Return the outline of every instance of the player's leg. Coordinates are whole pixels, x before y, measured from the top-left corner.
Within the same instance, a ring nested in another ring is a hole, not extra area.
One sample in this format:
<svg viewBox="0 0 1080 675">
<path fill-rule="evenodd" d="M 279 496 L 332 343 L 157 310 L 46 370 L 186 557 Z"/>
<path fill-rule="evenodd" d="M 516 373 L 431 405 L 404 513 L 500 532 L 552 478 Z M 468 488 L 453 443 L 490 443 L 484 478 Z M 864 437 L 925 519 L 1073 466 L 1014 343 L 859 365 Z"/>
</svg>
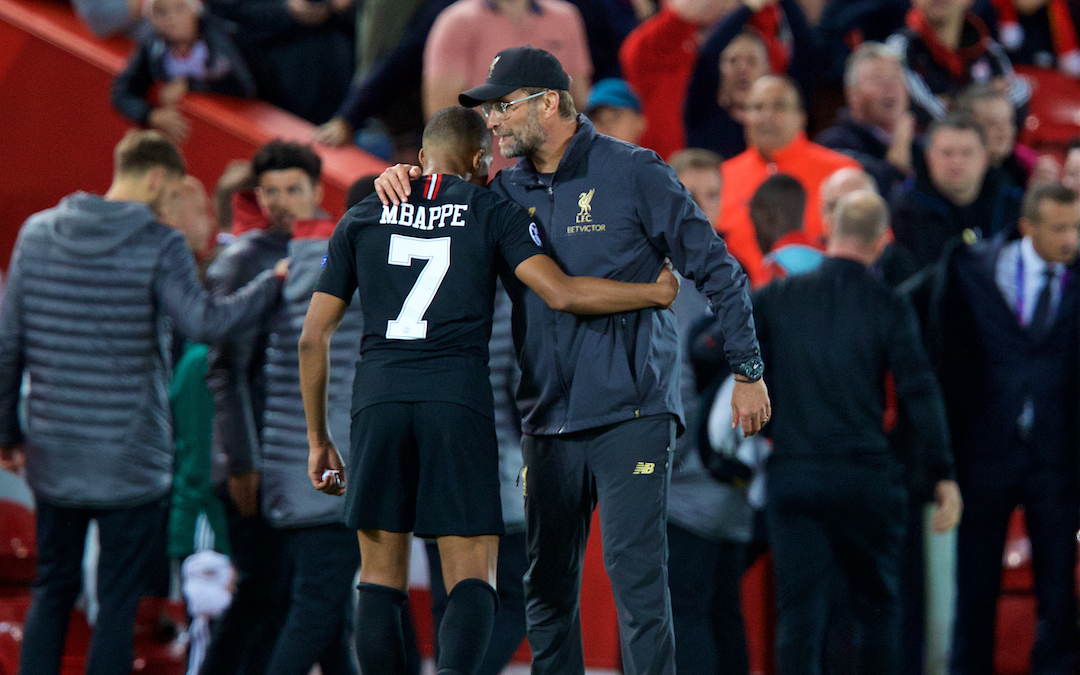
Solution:
<svg viewBox="0 0 1080 675">
<path fill-rule="evenodd" d="M 626 421 L 610 427 L 591 441 L 585 452 L 588 467 L 595 477 L 605 564 L 611 583 L 619 616 L 623 672 L 629 675 L 659 675 L 675 673 L 675 652 L 673 622 L 667 572 L 667 499 L 675 431 L 675 418 L 666 414 Z"/>
<path fill-rule="evenodd" d="M 417 436 L 419 467 L 415 531 L 418 535 L 437 536 L 444 582 L 449 592 L 446 610 L 439 631 L 440 652 L 437 667 L 438 675 L 475 675 L 484 659 L 497 607 L 496 581 L 498 538 L 503 532 L 497 448 L 493 421 L 468 407 L 450 403 L 426 402 L 415 405 L 414 427 Z"/>
<path fill-rule="evenodd" d="M 412 403 L 383 403 L 363 408 L 354 415 L 351 432 L 351 462 L 347 469 L 346 525 L 359 531 L 361 567 L 356 627 L 356 648 L 362 672 L 396 675 L 405 673 L 405 646 L 402 628 L 402 612 L 407 596 L 410 545 L 415 513 L 417 474 L 416 440 L 412 422 Z"/>
<path fill-rule="evenodd" d="M 471 675 L 478 672 L 486 653 L 498 604 L 495 588 L 498 550 L 498 538 L 495 534 L 469 537 L 447 536 L 438 539 L 444 584 L 449 590 L 446 608 L 439 629 L 440 650 L 437 675 Z"/>
<path fill-rule="evenodd" d="M 593 434 L 575 434 L 563 436 L 523 436 L 522 447 L 524 464 L 522 478 L 525 500 L 529 567 L 524 579 L 526 605 L 527 633 L 533 657 L 532 670 L 533 675 L 572 675 L 585 673 L 580 614 L 581 576 L 595 498 L 593 479 L 586 468 L 584 446 Z"/>
<path fill-rule="evenodd" d="M 361 530 L 358 535 L 361 554 L 361 567 L 356 627 L 356 641 L 357 655 L 362 672 L 392 675 L 404 675 L 406 659 L 404 636 L 402 629 L 402 612 L 407 598 L 408 576 L 411 541 L 411 534 L 374 530 Z"/>
</svg>

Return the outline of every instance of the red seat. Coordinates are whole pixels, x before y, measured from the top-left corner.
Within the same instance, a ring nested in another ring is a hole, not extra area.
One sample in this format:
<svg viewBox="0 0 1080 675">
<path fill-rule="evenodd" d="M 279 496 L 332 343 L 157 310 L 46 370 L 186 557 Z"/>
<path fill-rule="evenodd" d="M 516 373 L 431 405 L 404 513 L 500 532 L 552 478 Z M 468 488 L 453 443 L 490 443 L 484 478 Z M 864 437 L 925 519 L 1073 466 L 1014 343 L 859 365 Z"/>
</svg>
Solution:
<svg viewBox="0 0 1080 675">
<path fill-rule="evenodd" d="M 1080 79 L 1067 77 L 1055 70 L 1026 66 L 1019 66 L 1015 69 L 1029 80 L 1033 91 L 1028 113 L 1021 130 L 1021 141 L 1039 151 L 1060 154 L 1071 138 L 1080 135 Z"/>
<path fill-rule="evenodd" d="M 0 596 L 28 586 L 34 577 L 36 564 L 36 534 L 34 512 L 23 504 L 5 499 L 0 499 Z"/>
</svg>

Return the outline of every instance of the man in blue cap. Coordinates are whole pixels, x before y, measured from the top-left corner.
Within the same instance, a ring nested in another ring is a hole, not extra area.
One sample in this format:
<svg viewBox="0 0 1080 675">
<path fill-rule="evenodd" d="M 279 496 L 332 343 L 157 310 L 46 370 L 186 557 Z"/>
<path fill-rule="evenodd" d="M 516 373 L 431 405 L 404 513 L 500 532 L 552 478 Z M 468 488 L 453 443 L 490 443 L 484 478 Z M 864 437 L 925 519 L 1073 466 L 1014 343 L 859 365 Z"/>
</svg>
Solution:
<svg viewBox="0 0 1080 675">
<path fill-rule="evenodd" d="M 525 579 L 528 631 L 535 675 L 584 673 L 579 600 L 582 564 L 593 510 L 599 508 L 605 558 L 619 616 L 623 671 L 627 674 L 675 674 L 674 645 L 666 563 L 667 498 L 674 438 L 685 425 L 679 391 L 678 330 L 672 312 L 641 310 L 600 317 L 566 317 L 546 311 L 540 298 L 517 285 L 507 288 L 514 300 L 516 337 L 523 374 L 517 400 L 522 413 L 525 506 L 530 567 Z M 726 356 L 738 382 L 732 397 L 733 418 L 747 436 L 757 432 L 771 414 L 745 276 L 675 173 L 656 153 L 600 135 L 588 118 L 578 115 L 568 89 L 570 79 L 552 54 L 532 47 L 515 47 L 498 53 L 483 84 L 458 96 L 463 106 L 480 106 L 505 158 L 520 158 L 516 166 L 498 173 L 489 187 L 529 210 L 547 252 L 568 272 L 625 281 L 653 280 L 667 259 L 706 296 L 724 330 Z M 397 203 L 409 197 L 409 166 L 397 165 L 375 182 L 383 199 Z"/>
<path fill-rule="evenodd" d="M 590 91 L 585 114 L 595 126 L 597 132 L 636 145 L 646 128 L 647 122 L 642 112 L 639 98 L 629 83 L 619 78 L 606 78 L 596 83 Z"/>
</svg>

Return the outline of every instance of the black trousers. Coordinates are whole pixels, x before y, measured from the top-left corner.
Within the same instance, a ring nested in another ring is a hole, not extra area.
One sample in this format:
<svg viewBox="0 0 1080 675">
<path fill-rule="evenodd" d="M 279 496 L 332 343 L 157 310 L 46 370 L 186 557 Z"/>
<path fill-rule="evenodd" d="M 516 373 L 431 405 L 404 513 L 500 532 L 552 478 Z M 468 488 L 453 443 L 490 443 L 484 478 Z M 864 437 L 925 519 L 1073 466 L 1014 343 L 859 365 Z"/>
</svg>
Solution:
<svg viewBox="0 0 1080 675">
<path fill-rule="evenodd" d="M 1038 609 L 1038 624 L 1031 666 L 1033 675 L 1072 674 L 1076 655 L 1076 604 L 1074 572 L 1077 558 L 1076 534 L 1080 526 L 1080 504 L 1072 472 L 1048 470 L 1033 472 L 1007 484 L 991 485 L 981 481 L 961 480 L 960 486 L 964 501 L 964 514 L 958 531 L 957 568 L 957 604 L 951 672 L 955 675 L 984 675 L 992 672 L 995 618 L 1001 580 L 1002 558 L 1009 518 L 1016 505 L 1023 505 L 1031 544 L 1035 591 Z"/>
<path fill-rule="evenodd" d="M 360 563 L 359 547 L 355 531 L 338 524 L 280 530 L 283 537 L 283 582 L 286 587 L 288 610 L 267 667 L 267 675 L 307 675 L 317 662 L 323 675 L 356 675 L 360 672 L 352 654 L 353 608 L 352 598 L 355 576 Z"/>
<path fill-rule="evenodd" d="M 585 673 L 580 618 L 581 575 L 593 508 L 599 508 L 605 565 L 611 584 L 619 620 L 623 672 L 627 675 L 674 675 L 675 649 L 667 575 L 667 499 L 676 422 L 669 414 L 642 418 L 579 433 L 548 436 L 524 436 L 522 441 L 528 545 L 530 565 L 525 581 L 528 635 L 533 654 L 532 675 L 572 675 Z"/>
<path fill-rule="evenodd" d="M 223 486 L 217 488 L 219 498 L 225 506 L 233 564 L 238 571 L 238 582 L 231 604 L 222 617 L 215 622 L 211 641 L 199 675 L 261 675 L 265 673 L 285 615 L 285 598 L 281 588 L 282 532 L 272 527 L 260 516 L 242 517 Z"/>
<path fill-rule="evenodd" d="M 528 567 L 525 532 L 504 535 L 500 538 L 497 568 L 497 586 L 499 605 L 485 657 L 478 675 L 498 675 L 510 661 L 526 634 L 525 602 L 523 577 Z M 447 606 L 448 597 L 442 575 L 441 560 L 435 540 L 427 540 L 425 543 L 429 564 L 436 661 L 439 653 L 438 637 L 440 625 Z"/>
<path fill-rule="evenodd" d="M 133 659 L 133 628 L 139 601 L 146 588 L 154 557 L 164 536 L 168 497 L 141 506 L 115 509 L 75 508 L 52 506 L 42 501 L 37 502 L 37 575 L 33 583 L 32 602 L 26 617 L 19 672 L 23 675 L 55 675 L 59 672 L 71 610 L 82 587 L 82 565 L 87 529 L 91 518 L 99 523 L 100 553 L 97 572 L 97 589 L 100 608 L 87 656 L 86 674 L 91 675 L 129 675 Z"/>
<path fill-rule="evenodd" d="M 746 675 L 750 670 L 740 595 L 740 583 L 744 569 L 745 544 L 733 541 L 717 541 L 703 538 L 670 522 L 667 527 L 669 552 L 668 569 L 676 647 L 676 667 L 679 675 Z"/>
<path fill-rule="evenodd" d="M 779 675 L 821 675 L 823 637 L 830 603 L 830 575 L 834 569 L 842 574 L 848 587 L 857 628 L 856 657 L 858 672 L 868 675 L 894 675 L 898 669 L 900 618 L 899 585 L 899 547 L 903 537 L 906 514 L 906 494 L 898 465 L 886 457 L 879 463 L 774 458 L 770 464 L 766 513 L 775 566 L 778 612 L 776 648 Z"/>
</svg>

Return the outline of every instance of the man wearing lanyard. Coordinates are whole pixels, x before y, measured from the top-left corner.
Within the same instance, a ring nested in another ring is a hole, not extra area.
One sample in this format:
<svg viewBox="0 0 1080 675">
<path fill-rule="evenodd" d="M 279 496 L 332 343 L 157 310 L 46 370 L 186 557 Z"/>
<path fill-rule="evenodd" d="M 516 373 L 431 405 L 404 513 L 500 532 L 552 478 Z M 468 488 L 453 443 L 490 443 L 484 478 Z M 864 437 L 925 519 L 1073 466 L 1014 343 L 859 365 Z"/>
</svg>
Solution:
<svg viewBox="0 0 1080 675">
<path fill-rule="evenodd" d="M 1080 209 L 1076 193 L 1057 183 L 1033 188 L 1025 200 L 1018 241 L 988 240 L 969 246 L 959 245 L 947 254 L 936 277 L 926 333 L 940 373 L 953 437 L 958 479 L 966 504 L 958 538 L 958 598 L 952 673 L 991 673 L 996 601 L 1000 585 L 1001 559 L 1009 516 L 1016 505 L 1023 505 L 1032 548 L 1039 623 L 1032 659 L 1032 673 L 1069 673 L 1075 656 L 1074 568 L 1076 564 L 1075 536 L 1080 525 L 1080 499 L 1077 480 L 1078 410 L 1080 403 L 1080 283 L 1076 249 L 1080 240 Z"/>
</svg>

